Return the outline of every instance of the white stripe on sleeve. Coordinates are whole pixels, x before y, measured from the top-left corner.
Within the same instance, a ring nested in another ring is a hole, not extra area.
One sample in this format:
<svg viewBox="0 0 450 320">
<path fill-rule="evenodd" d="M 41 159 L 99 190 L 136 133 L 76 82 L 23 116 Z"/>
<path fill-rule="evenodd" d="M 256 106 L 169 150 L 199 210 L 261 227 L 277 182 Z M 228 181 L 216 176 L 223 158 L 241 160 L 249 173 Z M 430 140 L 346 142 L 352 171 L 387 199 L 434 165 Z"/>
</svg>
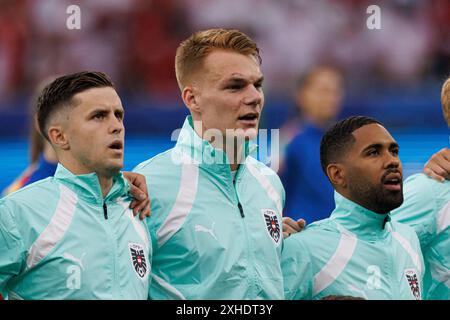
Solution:
<svg viewBox="0 0 450 320">
<path fill-rule="evenodd" d="M 60 184 L 60 197 L 55 212 L 48 225 L 38 237 L 28 251 L 27 264 L 28 268 L 32 268 L 47 256 L 47 255 L 58 243 L 63 237 L 70 226 L 75 211 L 78 198 L 74 192 L 64 185 Z"/>
<path fill-rule="evenodd" d="M 174 204 L 170 212 L 163 223 L 161 225 L 156 234 L 159 248 L 166 242 L 180 229 L 193 206 L 197 194 L 199 174 L 199 166 L 184 158 L 183 164 L 182 162 L 180 185 L 178 194 Z"/>
<path fill-rule="evenodd" d="M 337 248 L 333 255 L 330 259 L 318 273 L 314 277 L 313 295 L 317 295 L 325 289 L 336 280 L 339 275 L 343 272 L 346 266 L 352 257 L 357 245 L 357 238 L 354 234 L 342 227 L 343 226 L 338 225 L 338 229 L 339 229 L 341 233 L 341 237 Z"/>
<path fill-rule="evenodd" d="M 280 215 L 282 215 L 283 209 L 281 198 L 267 177 L 261 173 L 258 169 L 251 161 L 247 161 L 246 165 L 249 171 L 255 178 L 262 187 L 266 192 L 270 199 L 275 202 L 278 211 Z"/>
<path fill-rule="evenodd" d="M 441 233 L 443 231 L 449 227 L 450 223 L 450 200 L 440 211 L 437 216 L 437 234 Z"/>
</svg>

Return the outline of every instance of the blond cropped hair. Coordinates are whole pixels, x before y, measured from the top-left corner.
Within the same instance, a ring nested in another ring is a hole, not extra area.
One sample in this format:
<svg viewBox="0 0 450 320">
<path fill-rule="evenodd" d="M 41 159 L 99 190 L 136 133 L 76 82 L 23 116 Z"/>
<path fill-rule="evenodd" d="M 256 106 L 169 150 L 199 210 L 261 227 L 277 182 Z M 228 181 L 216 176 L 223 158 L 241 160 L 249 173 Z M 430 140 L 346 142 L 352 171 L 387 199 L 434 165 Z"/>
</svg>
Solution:
<svg viewBox="0 0 450 320">
<path fill-rule="evenodd" d="M 186 86 L 190 79 L 190 76 L 196 73 L 202 66 L 205 58 L 213 49 L 222 49 L 234 51 L 246 55 L 253 55 L 260 65 L 262 61 L 259 48 L 251 38 L 239 30 L 233 29 L 207 29 L 209 30 L 198 31 L 182 42 L 177 49 L 175 60 L 175 71 L 178 84 L 181 90 Z"/>
</svg>

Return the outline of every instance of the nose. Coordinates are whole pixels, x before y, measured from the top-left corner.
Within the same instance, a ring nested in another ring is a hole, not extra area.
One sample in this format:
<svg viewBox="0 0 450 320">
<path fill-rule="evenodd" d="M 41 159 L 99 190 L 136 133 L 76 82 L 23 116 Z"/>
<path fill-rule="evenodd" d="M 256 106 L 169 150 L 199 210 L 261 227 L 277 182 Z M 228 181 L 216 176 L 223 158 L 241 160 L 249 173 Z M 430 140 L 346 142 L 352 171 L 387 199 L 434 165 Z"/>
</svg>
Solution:
<svg viewBox="0 0 450 320">
<path fill-rule="evenodd" d="M 401 162 L 399 156 L 393 155 L 390 151 L 386 152 L 385 166 L 386 170 L 388 168 L 397 168 L 401 167 Z"/>
<path fill-rule="evenodd" d="M 246 95 L 243 101 L 246 105 L 259 106 L 257 105 L 261 106 L 264 96 L 263 91 L 261 90 L 259 90 L 254 86 L 252 84 L 246 92 Z"/>
<path fill-rule="evenodd" d="M 120 134 L 124 129 L 123 121 L 118 119 L 117 117 L 113 116 L 110 125 L 110 133 L 115 134 Z"/>
</svg>

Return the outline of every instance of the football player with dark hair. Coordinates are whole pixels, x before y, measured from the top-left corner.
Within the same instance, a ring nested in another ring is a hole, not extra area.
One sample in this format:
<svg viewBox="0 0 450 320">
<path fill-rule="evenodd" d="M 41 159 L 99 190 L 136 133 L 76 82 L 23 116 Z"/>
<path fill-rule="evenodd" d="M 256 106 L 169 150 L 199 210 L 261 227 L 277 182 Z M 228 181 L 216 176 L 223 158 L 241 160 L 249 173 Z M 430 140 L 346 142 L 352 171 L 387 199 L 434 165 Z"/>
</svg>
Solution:
<svg viewBox="0 0 450 320">
<path fill-rule="evenodd" d="M 322 139 L 320 150 L 321 166 L 335 190 L 336 207 L 329 218 L 313 223 L 304 231 L 290 236 L 284 243 L 282 265 L 285 283 L 286 299 L 321 299 L 328 296 L 356 296 L 366 299 L 422 299 L 422 280 L 424 269 L 422 255 L 417 235 L 411 227 L 390 220 L 390 212 L 401 205 L 403 201 L 402 182 L 402 166 L 398 155 L 399 146 L 389 133 L 377 120 L 368 117 L 357 116 L 340 121 L 326 132 Z"/>
<path fill-rule="evenodd" d="M 10 299 L 146 299 L 148 294 L 151 253 L 150 241 L 145 222 L 134 216 L 130 207 L 131 197 L 129 184 L 120 171 L 123 165 L 124 147 L 124 109 L 112 82 L 106 75 L 100 72 L 81 72 L 59 77 L 46 86 L 40 94 L 37 104 L 37 117 L 41 133 L 50 142 L 56 153 L 59 162 L 54 176 L 33 183 L 0 200 L 0 293 L 7 294 Z"/>
</svg>

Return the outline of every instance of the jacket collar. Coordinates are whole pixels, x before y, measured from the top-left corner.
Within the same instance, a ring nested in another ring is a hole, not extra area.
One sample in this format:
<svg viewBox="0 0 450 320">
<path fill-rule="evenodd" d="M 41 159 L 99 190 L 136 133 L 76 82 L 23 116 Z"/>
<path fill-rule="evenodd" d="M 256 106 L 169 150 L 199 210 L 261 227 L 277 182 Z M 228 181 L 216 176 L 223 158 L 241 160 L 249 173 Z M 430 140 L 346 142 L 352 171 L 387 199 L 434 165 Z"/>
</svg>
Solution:
<svg viewBox="0 0 450 320">
<path fill-rule="evenodd" d="M 335 199 L 336 207 L 332 213 L 330 218 L 349 231 L 353 233 L 358 237 L 368 239 L 375 239 L 384 238 L 387 233 L 387 228 L 385 228 L 386 223 L 390 221 L 390 217 L 389 213 L 383 214 L 376 213 L 365 208 L 351 201 L 335 191 L 334 195 Z"/>
<path fill-rule="evenodd" d="M 63 166 L 62 164 L 58 163 L 54 177 L 75 192 L 77 195 L 90 203 L 101 204 L 115 201 L 120 197 L 128 194 L 129 188 L 128 183 L 121 173 L 116 174 L 113 178 L 113 184 L 111 189 L 105 198 L 103 198 L 99 181 L 96 173 L 92 173 L 80 175 L 75 175 Z"/>
<path fill-rule="evenodd" d="M 192 116 L 187 116 L 185 120 L 176 144 L 175 149 L 188 156 L 202 167 L 210 171 L 222 171 L 227 169 L 230 170 L 230 162 L 225 152 L 221 149 L 213 147 L 210 142 L 200 137 L 193 128 L 193 121 Z M 250 141 L 245 141 L 244 153 L 245 161 L 249 155 L 254 153 L 257 149 L 257 145 Z"/>
</svg>

